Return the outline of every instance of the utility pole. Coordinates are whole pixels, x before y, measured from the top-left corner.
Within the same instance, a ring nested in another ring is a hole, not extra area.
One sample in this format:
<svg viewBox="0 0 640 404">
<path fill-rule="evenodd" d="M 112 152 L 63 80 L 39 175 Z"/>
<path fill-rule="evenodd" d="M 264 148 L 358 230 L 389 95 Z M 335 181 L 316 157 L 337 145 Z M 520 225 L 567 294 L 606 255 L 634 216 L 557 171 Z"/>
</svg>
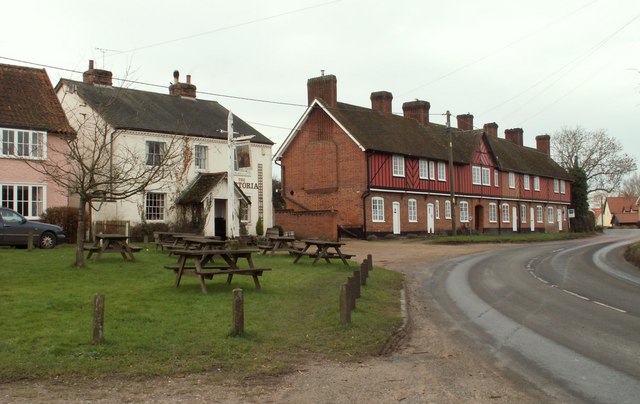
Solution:
<svg viewBox="0 0 640 404">
<path fill-rule="evenodd" d="M 447 109 L 446 114 L 446 131 L 448 136 L 449 142 L 449 184 L 450 188 L 451 210 L 452 236 L 455 236 L 457 232 L 456 225 L 456 219 L 455 208 L 456 204 L 455 191 L 454 172 L 453 157 L 453 152 L 452 135 L 450 125 L 450 119 L 451 113 Z"/>
<path fill-rule="evenodd" d="M 230 239 L 235 237 L 235 217 L 234 213 L 235 209 L 235 191 L 234 187 L 235 163 L 235 148 L 233 122 L 233 115 L 231 111 L 229 111 L 227 125 L 227 135 L 229 155 L 227 179 L 228 186 L 227 205 L 227 238 Z"/>
</svg>

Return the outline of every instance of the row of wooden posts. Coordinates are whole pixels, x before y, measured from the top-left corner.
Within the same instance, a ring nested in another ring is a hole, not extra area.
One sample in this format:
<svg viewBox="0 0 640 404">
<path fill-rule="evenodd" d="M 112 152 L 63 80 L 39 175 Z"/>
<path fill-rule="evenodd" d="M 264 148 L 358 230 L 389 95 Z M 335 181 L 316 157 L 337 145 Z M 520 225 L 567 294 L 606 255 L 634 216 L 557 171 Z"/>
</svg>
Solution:
<svg viewBox="0 0 640 404">
<path fill-rule="evenodd" d="M 356 299 L 361 297 L 361 287 L 366 285 L 369 272 L 373 270 L 372 255 L 368 254 L 366 259 L 361 264 L 359 270 L 353 270 L 353 276 L 348 278 L 347 283 L 341 285 L 339 298 L 340 310 L 340 320 L 342 324 L 347 324 L 351 323 L 351 313 L 356 307 Z"/>
</svg>

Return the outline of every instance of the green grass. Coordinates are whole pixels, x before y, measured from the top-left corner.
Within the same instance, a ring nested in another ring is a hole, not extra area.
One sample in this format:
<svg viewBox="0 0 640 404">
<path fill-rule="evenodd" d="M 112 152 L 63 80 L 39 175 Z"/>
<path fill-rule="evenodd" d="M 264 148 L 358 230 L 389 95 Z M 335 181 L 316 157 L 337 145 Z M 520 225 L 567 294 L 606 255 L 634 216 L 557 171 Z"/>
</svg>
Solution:
<svg viewBox="0 0 640 404">
<path fill-rule="evenodd" d="M 183 277 L 180 288 L 174 288 L 175 274 L 162 266 L 176 261 L 164 253 L 144 250 L 136 254 L 137 262 L 124 261 L 118 254 L 107 254 L 99 261 L 87 261 L 87 268 L 79 270 L 72 267 L 74 247 L 66 245 L 52 250 L 28 250 L 0 249 L 0 381 L 53 376 L 137 376 L 164 375 L 215 369 L 248 375 L 284 373 L 310 357 L 347 360 L 377 353 L 388 337 L 402 323 L 399 308 L 401 274 L 376 268 L 372 273 L 352 315 L 352 324 L 344 326 L 339 321 L 339 288 L 357 264 L 348 269 L 340 263 L 310 265 L 308 258 L 294 265 L 288 255 L 254 258 L 256 266 L 273 268 L 261 277 L 262 291 L 256 291 L 250 276 L 235 276 L 231 285 L 226 285 L 226 277 L 218 276 L 206 281 L 209 294 L 201 293 L 197 277 Z M 97 292 L 105 294 L 105 343 L 98 345 L 91 345 L 93 297 Z M 245 303 L 245 336 L 231 337 L 231 291 L 235 288 L 243 288 Z"/>
<path fill-rule="evenodd" d="M 427 241 L 434 244 L 452 244 L 475 243 L 522 243 L 533 242 L 556 241 L 575 239 L 588 237 L 592 237 L 596 233 L 513 233 L 515 234 L 493 235 L 471 235 L 449 236 L 438 236 L 419 239 L 422 241 Z"/>
</svg>

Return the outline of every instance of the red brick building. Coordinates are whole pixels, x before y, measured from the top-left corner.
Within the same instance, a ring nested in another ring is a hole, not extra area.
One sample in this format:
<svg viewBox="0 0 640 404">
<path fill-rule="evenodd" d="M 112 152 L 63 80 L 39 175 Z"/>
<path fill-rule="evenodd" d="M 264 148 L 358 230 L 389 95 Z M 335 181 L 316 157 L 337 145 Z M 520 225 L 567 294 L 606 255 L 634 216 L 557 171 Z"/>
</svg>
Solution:
<svg viewBox="0 0 640 404">
<path fill-rule="evenodd" d="M 482 233 L 566 231 L 568 226 L 567 210 L 570 203 L 570 178 L 567 172 L 550 158 L 550 139 L 548 135 L 536 136 L 537 149 L 523 146 L 523 129 L 506 129 L 504 139 L 497 136 L 497 123 L 485 124 L 483 130 L 473 130 L 473 115 L 457 115 L 457 129 L 429 122 L 430 103 L 419 100 L 403 103 L 403 117 L 392 114 L 392 94 L 385 91 L 371 93 L 371 109 L 337 102 L 337 81 L 335 76 L 327 75 L 308 80 L 308 108 L 273 159 L 281 166 L 283 193 L 288 211 L 276 213 L 276 223 L 301 235 L 337 238 L 340 233 L 361 236 L 395 234 L 431 234 L 451 231 L 454 217 L 457 229 Z M 453 182 L 450 173 L 450 151 L 452 155 Z M 316 221 L 311 227 L 306 218 Z"/>
</svg>

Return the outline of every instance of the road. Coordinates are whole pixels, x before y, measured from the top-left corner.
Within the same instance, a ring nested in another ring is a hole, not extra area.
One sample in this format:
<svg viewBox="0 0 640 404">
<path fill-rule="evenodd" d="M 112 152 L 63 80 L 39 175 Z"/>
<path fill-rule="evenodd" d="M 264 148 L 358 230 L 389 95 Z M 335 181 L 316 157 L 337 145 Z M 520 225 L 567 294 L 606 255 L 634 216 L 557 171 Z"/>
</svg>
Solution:
<svg viewBox="0 0 640 404">
<path fill-rule="evenodd" d="M 507 367 L 528 379 L 544 391 L 562 390 L 578 401 L 629 403 L 637 403 L 640 396 L 640 271 L 625 262 L 621 255 L 623 246 L 634 240 L 640 240 L 640 231 L 630 230 L 609 233 L 594 239 L 555 243 L 540 243 L 452 260 L 440 265 L 430 288 L 436 299 L 452 320 Z"/>
</svg>

